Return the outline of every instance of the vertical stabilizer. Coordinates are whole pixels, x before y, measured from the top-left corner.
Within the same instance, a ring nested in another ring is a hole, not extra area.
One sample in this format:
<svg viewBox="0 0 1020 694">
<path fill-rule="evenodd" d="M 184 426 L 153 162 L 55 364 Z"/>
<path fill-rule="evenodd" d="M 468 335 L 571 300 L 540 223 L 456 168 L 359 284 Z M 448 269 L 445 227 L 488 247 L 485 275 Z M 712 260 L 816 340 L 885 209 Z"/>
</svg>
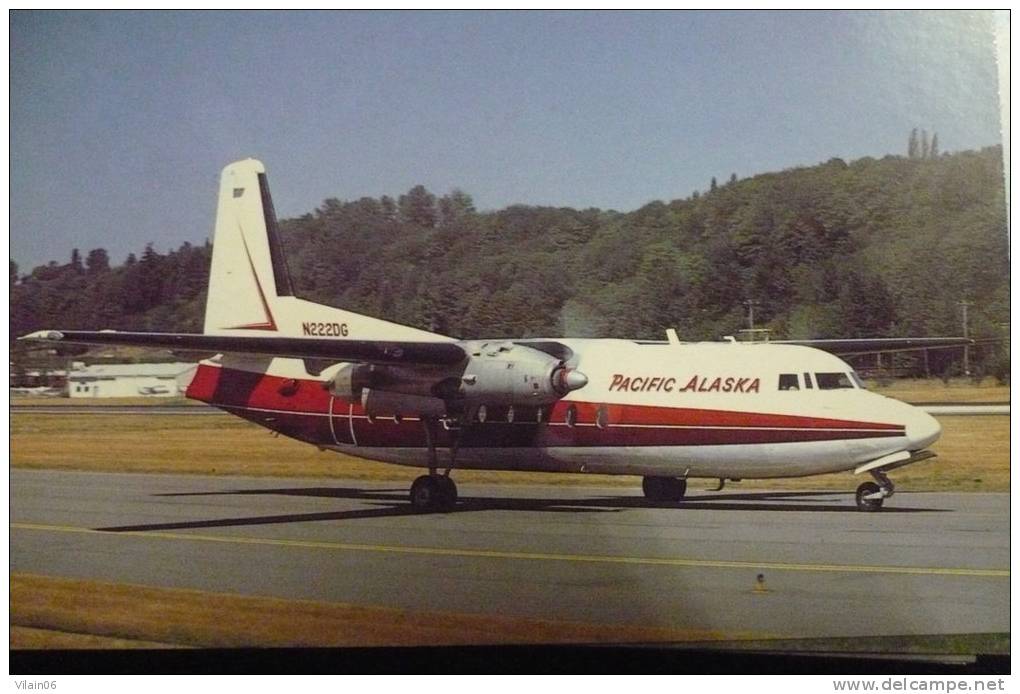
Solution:
<svg viewBox="0 0 1020 694">
<path fill-rule="evenodd" d="M 249 159 L 228 165 L 222 172 L 213 242 L 213 251 L 204 327 L 204 333 L 211 334 L 232 333 L 236 331 L 260 331 L 277 332 L 279 328 L 273 309 L 275 296 L 293 296 L 293 290 L 284 260 L 264 167 L 260 161 Z"/>
<path fill-rule="evenodd" d="M 447 341 L 451 338 L 300 299 L 295 295 L 286 261 L 264 166 L 256 159 L 246 159 L 226 166 L 221 174 L 204 328 L 206 334 L 222 335 L 301 336 L 385 340 Z"/>
</svg>

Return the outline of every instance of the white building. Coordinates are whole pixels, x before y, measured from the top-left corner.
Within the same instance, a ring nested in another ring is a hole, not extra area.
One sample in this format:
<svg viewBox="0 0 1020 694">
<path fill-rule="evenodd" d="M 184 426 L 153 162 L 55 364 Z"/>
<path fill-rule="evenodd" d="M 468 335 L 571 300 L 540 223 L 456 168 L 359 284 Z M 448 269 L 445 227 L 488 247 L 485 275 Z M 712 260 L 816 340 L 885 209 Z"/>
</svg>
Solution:
<svg viewBox="0 0 1020 694">
<path fill-rule="evenodd" d="M 172 397 L 183 393 L 194 375 L 197 364 L 184 362 L 175 363 L 109 364 L 86 366 L 76 363 L 68 376 L 68 386 L 69 396 L 73 398 L 98 397 Z"/>
</svg>

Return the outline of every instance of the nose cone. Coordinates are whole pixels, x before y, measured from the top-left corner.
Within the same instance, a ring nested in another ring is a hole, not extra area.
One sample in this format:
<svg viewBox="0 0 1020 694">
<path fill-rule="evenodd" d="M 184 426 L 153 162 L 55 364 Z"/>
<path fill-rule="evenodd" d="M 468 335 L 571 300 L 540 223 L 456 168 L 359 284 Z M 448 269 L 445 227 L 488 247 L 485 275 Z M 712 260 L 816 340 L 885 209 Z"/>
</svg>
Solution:
<svg viewBox="0 0 1020 694">
<path fill-rule="evenodd" d="M 913 406 L 912 410 L 906 421 L 906 433 L 909 443 L 910 450 L 919 450 L 928 447 L 938 439 L 941 433 L 941 427 L 938 421 L 931 415 Z"/>
<path fill-rule="evenodd" d="M 566 369 L 562 377 L 562 381 L 564 388 L 568 391 L 578 390 L 588 384 L 588 377 L 581 372 L 573 369 Z"/>
</svg>

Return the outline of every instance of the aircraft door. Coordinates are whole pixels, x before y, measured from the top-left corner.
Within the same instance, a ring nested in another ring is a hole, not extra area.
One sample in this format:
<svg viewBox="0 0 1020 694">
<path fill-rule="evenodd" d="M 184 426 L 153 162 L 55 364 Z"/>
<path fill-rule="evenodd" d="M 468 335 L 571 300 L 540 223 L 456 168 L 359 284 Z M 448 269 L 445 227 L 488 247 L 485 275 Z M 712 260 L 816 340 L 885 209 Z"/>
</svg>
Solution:
<svg viewBox="0 0 1020 694">
<path fill-rule="evenodd" d="M 356 444 L 353 434 L 353 404 L 331 396 L 329 415 L 330 429 L 334 444 Z"/>
</svg>

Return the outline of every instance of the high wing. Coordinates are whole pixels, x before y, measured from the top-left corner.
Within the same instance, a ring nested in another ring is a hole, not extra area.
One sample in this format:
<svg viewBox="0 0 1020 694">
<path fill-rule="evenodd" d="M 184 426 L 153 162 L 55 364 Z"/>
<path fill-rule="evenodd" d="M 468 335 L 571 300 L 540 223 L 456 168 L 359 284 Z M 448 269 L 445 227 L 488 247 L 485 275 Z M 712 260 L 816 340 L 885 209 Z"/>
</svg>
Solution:
<svg viewBox="0 0 1020 694">
<path fill-rule="evenodd" d="M 851 356 L 876 353 L 917 351 L 927 349 L 942 349 L 958 347 L 973 344 L 973 340 L 961 337 L 927 337 L 923 338 L 908 337 L 900 338 L 825 339 L 801 340 L 770 340 L 767 344 L 778 344 L 807 346 L 830 352 L 839 356 Z"/>
<path fill-rule="evenodd" d="M 903 338 L 864 338 L 830 339 L 776 340 L 766 340 L 746 342 L 742 344 L 785 345 L 806 346 L 826 351 L 841 357 L 880 353 L 917 351 L 929 349 L 949 349 L 972 345 L 988 341 L 959 337 L 907 337 Z M 673 344 L 668 341 L 656 340 L 638 340 L 638 344 Z M 727 338 L 729 342 L 734 338 Z"/>
<path fill-rule="evenodd" d="M 18 340 L 86 344 L 136 346 L 195 352 L 244 354 L 273 357 L 285 357 L 305 359 L 326 359 L 338 362 L 355 362 L 388 364 L 456 365 L 468 356 L 462 347 L 452 342 L 430 342 L 340 339 L 293 337 L 280 337 L 105 331 L 43 330 L 26 335 Z"/>
</svg>

